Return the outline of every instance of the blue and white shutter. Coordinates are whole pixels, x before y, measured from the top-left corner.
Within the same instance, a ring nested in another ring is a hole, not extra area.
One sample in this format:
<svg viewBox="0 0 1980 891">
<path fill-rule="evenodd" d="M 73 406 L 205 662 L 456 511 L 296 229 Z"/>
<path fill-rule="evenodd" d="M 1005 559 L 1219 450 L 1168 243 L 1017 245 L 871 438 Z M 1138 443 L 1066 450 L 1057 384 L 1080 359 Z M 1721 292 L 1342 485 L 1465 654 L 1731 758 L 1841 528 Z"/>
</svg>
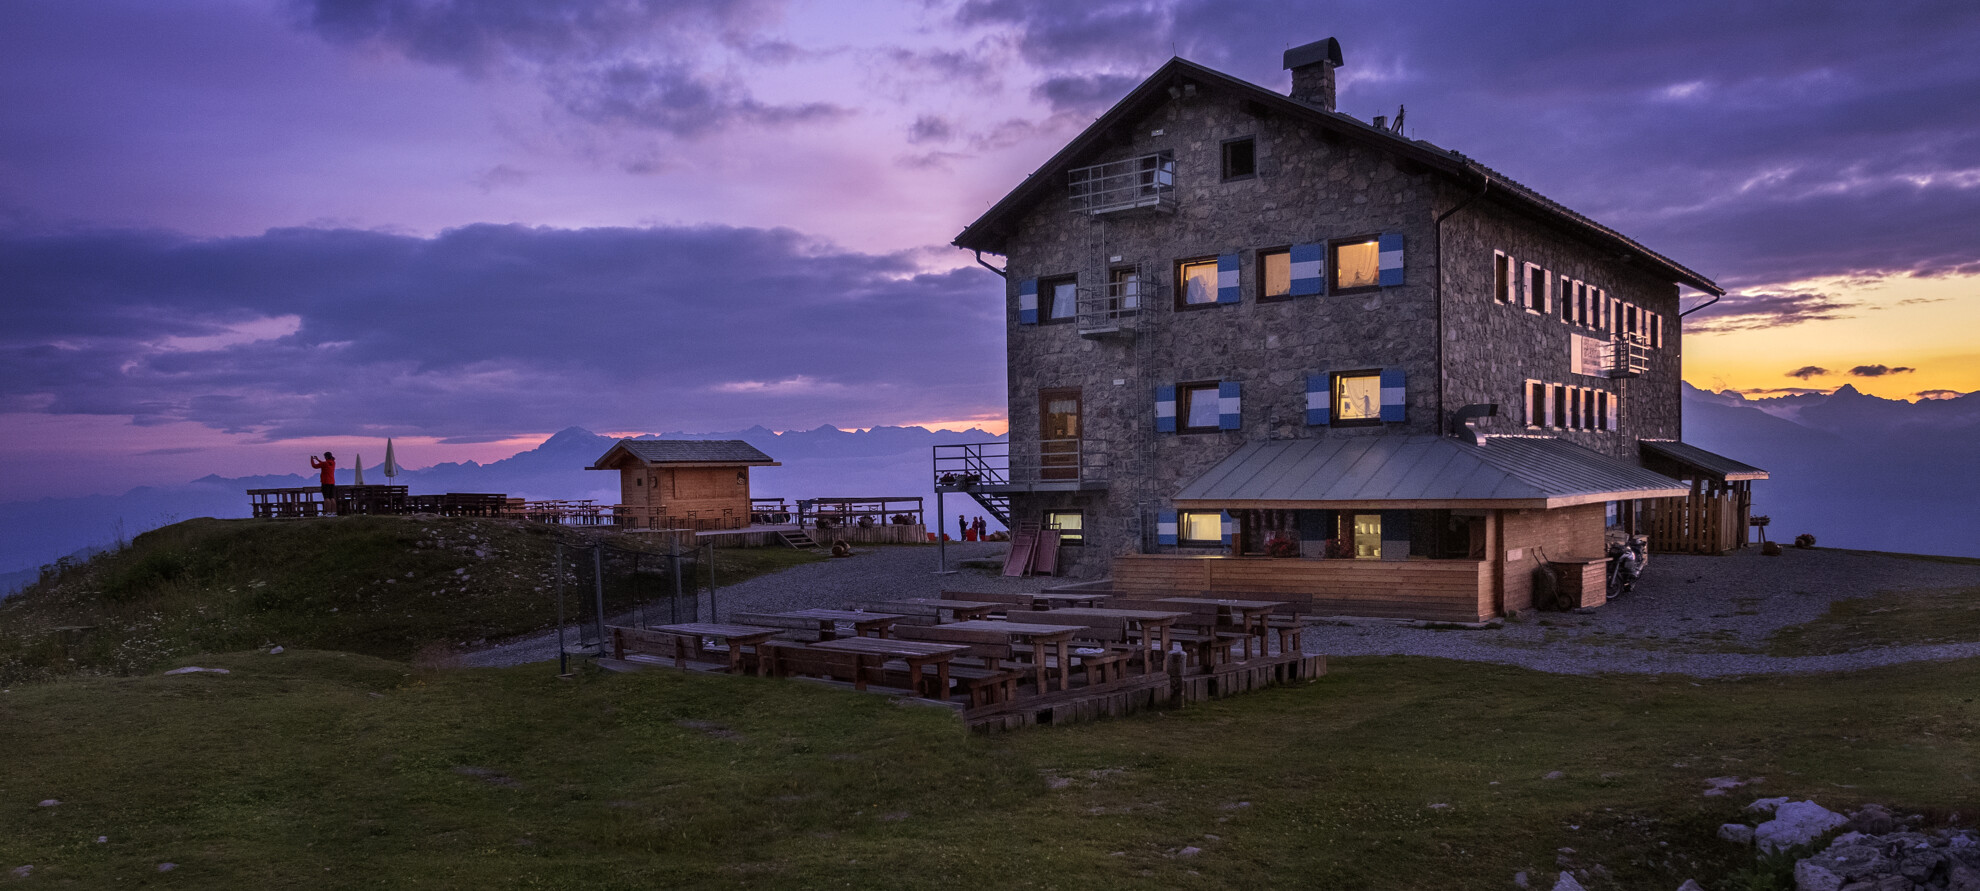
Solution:
<svg viewBox="0 0 1980 891">
<path fill-rule="evenodd" d="M 1019 287 L 1018 301 L 1019 323 L 1023 325 L 1034 325 L 1038 323 L 1038 280 L 1034 278 L 1021 280 Z"/>
<path fill-rule="evenodd" d="M 1236 519 L 1227 511 L 1220 511 L 1221 543 L 1227 547 L 1231 544 L 1236 531 Z"/>
<path fill-rule="evenodd" d="M 1307 425 L 1328 425 L 1330 418 L 1330 404 L 1331 392 L 1328 373 L 1323 373 L 1306 376 L 1306 392 L 1305 415 Z"/>
<path fill-rule="evenodd" d="M 1158 512 L 1157 525 L 1157 543 L 1161 545 L 1177 545 L 1179 541 L 1179 519 L 1178 512 L 1174 510 L 1162 510 Z"/>
<path fill-rule="evenodd" d="M 1225 254 L 1217 257 L 1217 302 L 1221 304 L 1233 304 L 1241 302 L 1242 292 L 1240 282 L 1240 259 L 1238 254 Z"/>
<path fill-rule="evenodd" d="M 1406 401 L 1405 378 L 1404 371 L 1399 368 L 1385 368 L 1380 371 L 1380 388 L 1381 398 L 1380 419 L 1385 422 L 1400 422 L 1405 420 Z"/>
<path fill-rule="evenodd" d="M 1404 285 L 1404 236 L 1399 233 L 1383 233 L 1378 238 L 1378 253 L 1379 285 L 1385 287 Z"/>
<path fill-rule="evenodd" d="M 1177 433 L 1177 388 L 1173 386 L 1157 386 L 1156 391 L 1156 405 L 1155 414 L 1156 432 L 1161 433 Z"/>
<path fill-rule="evenodd" d="M 1223 381 L 1218 384 L 1219 430 L 1236 430 L 1241 428 L 1240 383 L 1233 381 Z"/>
<path fill-rule="evenodd" d="M 1290 295 L 1295 296 L 1317 295 L 1322 293 L 1322 283 L 1324 279 L 1324 247 L 1318 244 L 1295 244 L 1290 249 Z"/>
</svg>

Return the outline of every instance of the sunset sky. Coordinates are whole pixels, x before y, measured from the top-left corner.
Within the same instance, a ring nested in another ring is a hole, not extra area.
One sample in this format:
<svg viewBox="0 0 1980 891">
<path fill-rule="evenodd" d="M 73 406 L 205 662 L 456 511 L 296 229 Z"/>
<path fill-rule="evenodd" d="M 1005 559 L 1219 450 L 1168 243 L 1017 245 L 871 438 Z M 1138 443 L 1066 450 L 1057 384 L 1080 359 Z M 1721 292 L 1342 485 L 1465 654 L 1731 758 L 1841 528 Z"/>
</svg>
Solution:
<svg viewBox="0 0 1980 891">
<path fill-rule="evenodd" d="M 1719 281 L 1732 295 L 1686 321 L 1687 381 L 1755 393 L 1841 387 L 1911 400 L 1980 388 L 1980 3 L 1656 3 L 1193 3 L 899 0 L 12 0 L 0 5 L 0 500 L 108 492 L 208 475 L 304 471 L 305 452 L 360 452 L 374 464 L 390 434 L 409 465 L 509 455 L 568 425 L 604 432 L 920 425 L 1001 429 L 1004 403 L 1000 281 L 947 243 L 973 219 L 1172 54 L 1281 91 L 1286 47 L 1333 35 L 1344 45 L 1340 110 L 1364 119 L 1406 106 L 1409 135 L 1461 151 Z"/>
</svg>

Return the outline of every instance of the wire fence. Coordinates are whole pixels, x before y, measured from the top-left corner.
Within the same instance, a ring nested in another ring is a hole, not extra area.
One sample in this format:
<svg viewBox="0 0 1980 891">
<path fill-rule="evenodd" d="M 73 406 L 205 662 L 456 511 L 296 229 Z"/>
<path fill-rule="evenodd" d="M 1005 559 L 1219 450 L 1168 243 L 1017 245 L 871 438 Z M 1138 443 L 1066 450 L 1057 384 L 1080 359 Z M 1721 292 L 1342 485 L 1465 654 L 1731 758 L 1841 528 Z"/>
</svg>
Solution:
<svg viewBox="0 0 1980 891">
<path fill-rule="evenodd" d="M 701 621 L 701 592 L 707 590 L 711 622 L 715 599 L 713 545 L 683 549 L 674 541 L 667 550 L 635 550 L 602 543 L 579 546 L 558 546 L 555 557 L 555 606 L 559 631 L 560 673 L 568 673 L 568 657 L 573 654 L 596 655 L 604 654 L 607 625 L 620 624 L 639 626 Z"/>
</svg>

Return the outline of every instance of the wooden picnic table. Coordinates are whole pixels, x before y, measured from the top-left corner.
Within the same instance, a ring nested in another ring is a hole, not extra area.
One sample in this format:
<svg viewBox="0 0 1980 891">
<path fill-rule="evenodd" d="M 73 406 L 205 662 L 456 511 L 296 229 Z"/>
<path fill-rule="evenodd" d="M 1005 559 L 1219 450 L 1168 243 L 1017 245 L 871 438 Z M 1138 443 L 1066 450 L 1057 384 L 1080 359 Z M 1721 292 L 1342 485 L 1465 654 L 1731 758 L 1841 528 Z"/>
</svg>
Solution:
<svg viewBox="0 0 1980 891">
<path fill-rule="evenodd" d="M 1157 602 L 1201 606 L 1216 606 L 1247 634 L 1256 636 L 1259 640 L 1261 654 L 1268 653 L 1269 617 L 1271 612 L 1287 605 L 1282 601 L 1193 597 L 1160 597 Z"/>
<path fill-rule="evenodd" d="M 1112 594 L 1107 591 L 1085 591 L 1081 592 L 1063 591 L 1045 591 L 1034 594 L 1034 600 L 1046 602 L 1052 610 L 1070 607 L 1086 608 L 1097 606 Z"/>
<path fill-rule="evenodd" d="M 837 636 L 836 625 L 841 622 L 853 624 L 856 637 L 864 637 L 870 632 L 876 637 L 884 639 L 888 637 L 891 626 L 896 622 L 909 616 L 891 613 L 817 608 L 765 614 L 772 617 L 781 618 L 817 620 L 821 640 L 831 640 Z"/>
<path fill-rule="evenodd" d="M 1030 644 L 1034 648 L 1031 655 L 1035 668 L 1036 689 L 1041 695 L 1049 690 L 1048 666 L 1042 652 L 1045 647 L 1055 647 L 1059 668 L 1059 690 L 1066 690 L 1070 688 L 1069 641 L 1078 632 L 1088 630 L 1088 626 L 1067 624 L 1035 624 L 1002 620 L 976 619 L 953 623 L 945 627 L 966 630 L 984 630 L 1000 632 Z"/>
<path fill-rule="evenodd" d="M 970 649 L 965 645 L 859 637 L 821 641 L 811 644 L 810 648 L 851 653 L 855 656 L 854 689 L 865 690 L 864 665 L 867 657 L 874 657 L 877 667 L 890 658 L 899 658 L 907 661 L 914 691 L 920 694 L 925 667 L 932 665 L 936 668 L 935 697 L 943 702 L 949 698 L 950 662 L 956 655 Z"/>
<path fill-rule="evenodd" d="M 1054 618 L 1073 621 L 1111 619 L 1125 620 L 1134 627 L 1140 639 L 1144 674 L 1152 672 L 1154 663 L 1150 650 L 1167 657 L 1171 644 L 1171 630 L 1178 621 L 1188 617 L 1188 612 L 1096 607 L 1092 608 L 1072 608 L 1053 610 L 1046 614 Z M 1154 636 L 1159 634 L 1159 645 L 1156 649 Z"/>
<path fill-rule="evenodd" d="M 934 616 L 939 620 L 943 611 L 949 611 L 952 621 L 986 618 L 989 613 L 1008 606 L 1007 604 L 982 601 L 954 600 L 940 598 L 915 597 L 872 603 L 874 607 L 893 610 L 912 615 Z"/>
<path fill-rule="evenodd" d="M 705 639 L 723 640 L 727 648 L 730 673 L 742 673 L 742 647 L 755 648 L 779 634 L 783 629 L 746 625 L 718 623 L 680 623 L 676 624 L 652 626 L 647 630 L 672 636 L 675 641 L 675 662 L 677 668 L 684 668 L 690 653 L 699 660 L 707 655 L 704 643 Z M 767 660 L 758 658 L 757 675 L 767 675 Z"/>
</svg>

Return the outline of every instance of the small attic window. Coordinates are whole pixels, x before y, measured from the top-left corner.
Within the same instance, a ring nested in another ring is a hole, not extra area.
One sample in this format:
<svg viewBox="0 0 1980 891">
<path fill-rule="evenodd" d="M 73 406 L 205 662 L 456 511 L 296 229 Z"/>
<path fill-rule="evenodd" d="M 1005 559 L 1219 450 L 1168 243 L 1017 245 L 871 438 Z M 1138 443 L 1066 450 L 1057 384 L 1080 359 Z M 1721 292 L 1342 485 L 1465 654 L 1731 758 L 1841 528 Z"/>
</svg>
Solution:
<svg viewBox="0 0 1980 891">
<path fill-rule="evenodd" d="M 1222 142 L 1222 177 L 1225 181 L 1253 177 L 1256 173 L 1255 137 L 1246 137 Z"/>
</svg>

